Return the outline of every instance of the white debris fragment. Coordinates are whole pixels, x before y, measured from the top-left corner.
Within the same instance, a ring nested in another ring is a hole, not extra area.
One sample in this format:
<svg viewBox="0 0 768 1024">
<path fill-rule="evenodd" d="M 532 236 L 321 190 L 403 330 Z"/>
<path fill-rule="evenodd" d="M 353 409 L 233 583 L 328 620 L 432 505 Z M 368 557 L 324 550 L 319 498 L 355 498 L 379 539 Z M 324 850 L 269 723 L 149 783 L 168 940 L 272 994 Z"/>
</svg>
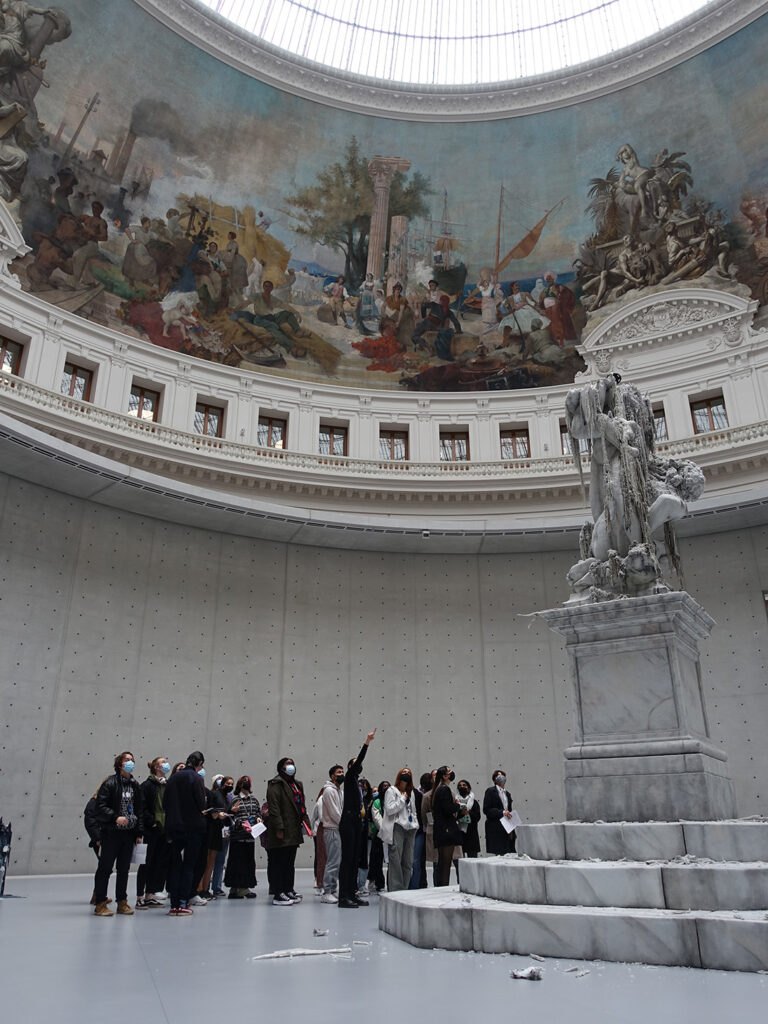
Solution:
<svg viewBox="0 0 768 1024">
<path fill-rule="evenodd" d="M 589 974 L 591 972 L 588 970 L 581 970 L 583 971 L 579 971 L 573 976 L 576 978 L 580 978 L 585 976 Z"/>
<path fill-rule="evenodd" d="M 367 947 L 372 945 L 372 941 L 364 940 L 353 940 L 352 943 L 353 946 L 360 946 Z"/>
<path fill-rule="evenodd" d="M 273 952 L 252 957 L 253 961 L 304 956 L 330 955 L 351 954 L 351 947 L 341 947 L 329 949 L 306 949 L 298 948 L 294 949 L 278 950 Z"/>
<path fill-rule="evenodd" d="M 572 973 L 576 972 L 580 969 L 576 967 L 572 967 L 567 969 L 566 969 L 564 973 Z"/>
<path fill-rule="evenodd" d="M 529 953 L 530 958 L 535 960 L 539 962 L 545 962 L 545 958 L 537 954 L 535 954 L 531 953 L 530 955 Z"/>
<path fill-rule="evenodd" d="M 323 937 L 329 935 L 329 929 L 325 929 L 313 928 L 313 935 L 316 937 Z"/>
<path fill-rule="evenodd" d="M 517 980 L 529 980 L 538 981 L 542 980 L 542 970 L 534 966 L 531 966 L 525 969 L 510 971 L 510 978 Z"/>
</svg>

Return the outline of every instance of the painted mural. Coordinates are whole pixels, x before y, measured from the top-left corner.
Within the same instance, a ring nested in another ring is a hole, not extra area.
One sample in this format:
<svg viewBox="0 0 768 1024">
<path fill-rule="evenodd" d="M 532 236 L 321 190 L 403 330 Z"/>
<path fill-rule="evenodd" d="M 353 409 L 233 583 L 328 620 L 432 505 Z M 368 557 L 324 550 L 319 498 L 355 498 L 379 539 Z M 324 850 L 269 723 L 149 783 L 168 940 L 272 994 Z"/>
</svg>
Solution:
<svg viewBox="0 0 768 1024">
<path fill-rule="evenodd" d="M 672 71 L 611 95 L 549 113 L 479 123 L 427 124 L 353 114 L 303 100 L 241 75 L 159 25 L 131 0 L 67 0 L 63 8 L 34 7 L 20 0 L 0 0 L 0 194 L 15 215 L 32 252 L 13 265 L 25 289 L 62 308 L 172 350 L 243 369 L 351 385 L 437 391 L 525 388 L 567 383 L 584 367 L 578 344 L 607 312 L 647 291 L 697 284 L 746 292 L 768 300 L 768 182 L 762 54 L 768 41 L 768 16 Z"/>
</svg>

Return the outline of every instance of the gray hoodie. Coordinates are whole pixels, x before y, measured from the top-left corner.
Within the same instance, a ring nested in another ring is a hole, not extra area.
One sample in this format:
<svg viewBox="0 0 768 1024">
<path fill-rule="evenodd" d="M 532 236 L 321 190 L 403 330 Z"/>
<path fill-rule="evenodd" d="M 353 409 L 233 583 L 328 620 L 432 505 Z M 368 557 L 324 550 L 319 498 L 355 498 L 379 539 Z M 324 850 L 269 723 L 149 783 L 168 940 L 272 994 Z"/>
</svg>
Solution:
<svg viewBox="0 0 768 1024">
<path fill-rule="evenodd" d="M 325 831 L 338 830 L 343 806 L 343 795 L 341 789 L 330 779 L 323 785 L 322 798 L 322 823 Z"/>
</svg>

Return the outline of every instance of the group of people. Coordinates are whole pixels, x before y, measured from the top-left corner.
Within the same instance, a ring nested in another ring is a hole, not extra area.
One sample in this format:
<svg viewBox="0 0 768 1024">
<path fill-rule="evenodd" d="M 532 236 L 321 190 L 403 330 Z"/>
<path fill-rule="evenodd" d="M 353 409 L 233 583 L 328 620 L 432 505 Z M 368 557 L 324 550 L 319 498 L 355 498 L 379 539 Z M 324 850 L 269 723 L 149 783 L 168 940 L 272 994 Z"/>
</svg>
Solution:
<svg viewBox="0 0 768 1024">
<path fill-rule="evenodd" d="M 303 898 L 295 889 L 295 861 L 299 845 L 313 839 L 315 891 L 322 901 L 348 910 L 367 905 L 369 893 L 427 887 L 427 863 L 432 863 L 432 885 L 449 885 L 451 868 L 463 856 L 476 857 L 480 851 L 479 824 L 482 808 L 467 779 L 459 780 L 454 791 L 455 774 L 448 764 L 422 775 L 417 786 L 410 768 L 402 767 L 391 784 L 387 779 L 373 787 L 362 775 L 363 763 L 376 730 L 368 734 L 359 753 L 345 765 L 332 766 L 313 806 L 308 809 L 303 784 L 296 777 L 296 764 L 291 756 L 279 759 L 275 776 L 268 781 L 264 803 L 254 796 L 251 777 L 215 775 L 210 788 L 205 785 L 205 756 L 197 750 L 173 767 L 163 754 L 148 763 L 149 775 L 140 785 L 134 777 L 136 762 L 130 750 L 116 756 L 113 773 L 103 780 L 85 808 L 85 825 L 98 860 L 91 900 L 96 916 L 114 916 L 107 893 L 110 876 L 116 870 L 115 898 L 117 914 L 164 907 L 166 890 L 172 916 L 186 916 L 214 898 L 253 899 L 256 895 L 256 838 L 266 850 L 269 891 L 274 906 L 293 906 Z M 504 771 L 496 770 L 481 802 L 486 821 L 486 848 L 489 855 L 515 852 L 514 813 Z M 143 853 L 136 876 L 136 908 L 128 902 L 129 869 L 138 847 Z"/>
</svg>

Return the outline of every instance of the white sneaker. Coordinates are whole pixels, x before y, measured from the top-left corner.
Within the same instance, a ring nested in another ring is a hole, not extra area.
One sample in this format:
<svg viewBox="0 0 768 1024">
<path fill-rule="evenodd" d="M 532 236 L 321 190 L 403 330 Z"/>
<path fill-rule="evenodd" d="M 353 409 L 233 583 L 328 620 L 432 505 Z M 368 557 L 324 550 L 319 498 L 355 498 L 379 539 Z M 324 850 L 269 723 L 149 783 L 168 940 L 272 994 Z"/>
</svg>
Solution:
<svg viewBox="0 0 768 1024">
<path fill-rule="evenodd" d="M 338 904 L 338 897 L 333 893 L 324 893 L 321 897 L 320 902 L 328 904 Z"/>
<path fill-rule="evenodd" d="M 208 902 L 207 900 L 203 898 L 197 893 L 189 902 L 189 906 L 206 906 Z"/>
<path fill-rule="evenodd" d="M 367 886 L 360 889 L 356 892 L 356 898 L 364 898 L 371 894 Z"/>
</svg>

